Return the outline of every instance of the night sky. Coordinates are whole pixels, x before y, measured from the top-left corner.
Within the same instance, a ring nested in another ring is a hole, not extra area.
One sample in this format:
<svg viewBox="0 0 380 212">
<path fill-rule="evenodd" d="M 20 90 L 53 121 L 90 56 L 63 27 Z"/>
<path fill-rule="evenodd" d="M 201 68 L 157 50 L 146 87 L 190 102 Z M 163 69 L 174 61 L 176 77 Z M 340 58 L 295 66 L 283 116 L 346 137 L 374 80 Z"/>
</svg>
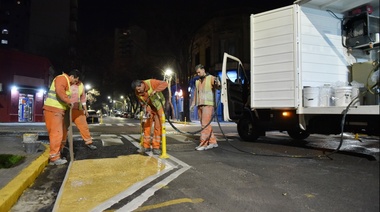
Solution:
<svg viewBox="0 0 380 212">
<path fill-rule="evenodd" d="M 79 7 L 78 26 L 78 31 L 84 42 L 82 45 L 87 45 L 91 47 L 98 46 L 99 43 L 104 46 L 114 44 L 105 42 L 106 38 L 113 39 L 114 28 L 127 28 L 133 25 L 137 25 L 145 30 L 148 36 L 148 44 L 150 48 L 158 51 L 156 55 L 163 54 L 176 48 L 181 48 L 179 40 L 191 35 L 194 31 L 216 15 L 222 15 L 226 13 L 226 9 L 236 8 L 234 10 L 247 14 L 247 20 L 250 14 L 257 13 L 284 6 L 291 5 L 294 0 L 269 0 L 265 1 L 251 0 L 167 0 L 141 0 L 137 1 L 125 0 L 78 0 Z M 112 52 L 105 50 L 89 50 L 86 52 L 100 52 L 96 59 L 90 61 L 94 68 L 90 70 L 84 70 L 86 76 L 85 80 L 92 81 L 99 80 L 101 72 L 106 69 L 107 64 L 103 64 L 108 60 L 112 60 Z M 174 55 L 179 52 L 170 52 Z"/>
<path fill-rule="evenodd" d="M 213 15 L 214 11 L 219 11 L 228 8 L 244 8 L 252 13 L 256 13 L 283 6 L 292 4 L 294 0 L 269 0 L 265 1 L 249 0 L 161 0 L 143 0 L 139 1 L 121 0 L 79 0 L 79 26 L 83 33 L 98 33 L 111 31 L 116 27 L 126 27 L 130 25 L 136 24 L 143 27 L 145 26 L 170 24 L 173 22 L 180 22 L 184 24 L 191 22 L 197 21 L 201 22 Z"/>
</svg>

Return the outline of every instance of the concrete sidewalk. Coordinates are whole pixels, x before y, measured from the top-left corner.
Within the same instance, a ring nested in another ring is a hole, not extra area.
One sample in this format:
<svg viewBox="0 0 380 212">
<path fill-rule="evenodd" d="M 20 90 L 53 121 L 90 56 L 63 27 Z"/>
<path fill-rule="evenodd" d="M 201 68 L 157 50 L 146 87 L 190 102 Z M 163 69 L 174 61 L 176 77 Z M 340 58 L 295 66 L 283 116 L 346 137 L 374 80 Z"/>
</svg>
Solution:
<svg viewBox="0 0 380 212">
<path fill-rule="evenodd" d="M 49 149 L 47 145 L 41 144 L 37 152 L 35 153 L 26 153 L 24 145 L 22 141 L 22 135 L 0 135 L 0 154 L 10 154 L 15 155 L 26 156 L 22 163 L 11 168 L 4 169 L 0 169 L 0 211 L 8 211 L 17 201 L 25 189 L 29 187 L 44 169 L 48 163 Z"/>
</svg>

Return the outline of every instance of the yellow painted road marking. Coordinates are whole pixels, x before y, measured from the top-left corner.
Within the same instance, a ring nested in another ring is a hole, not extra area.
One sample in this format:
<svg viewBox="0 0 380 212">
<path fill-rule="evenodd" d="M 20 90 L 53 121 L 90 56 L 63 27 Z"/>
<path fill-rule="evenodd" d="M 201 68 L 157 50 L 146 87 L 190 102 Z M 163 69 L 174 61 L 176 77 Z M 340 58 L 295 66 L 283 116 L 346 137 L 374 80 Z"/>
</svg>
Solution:
<svg viewBox="0 0 380 212">
<path fill-rule="evenodd" d="M 178 204 L 187 203 L 194 203 L 194 204 L 203 202 L 205 201 L 201 198 L 192 199 L 188 198 L 180 198 L 182 199 L 177 199 L 168 201 L 161 203 L 153 205 L 145 206 L 141 207 L 134 211 L 145 211 L 160 208 L 169 206 Z"/>
<path fill-rule="evenodd" d="M 109 158 L 82 160 L 74 161 L 69 171 L 69 175 L 66 182 L 63 185 L 61 198 L 57 198 L 56 203 L 56 212 L 65 211 L 89 211 L 96 206 L 122 192 L 134 184 L 139 182 L 150 176 L 157 174 L 158 171 L 162 171 L 165 167 L 165 164 L 161 164 L 160 170 L 157 167 L 157 159 L 136 154 L 137 155 L 120 156 L 116 158 Z M 144 167 L 141 166 L 145 163 Z"/>
</svg>

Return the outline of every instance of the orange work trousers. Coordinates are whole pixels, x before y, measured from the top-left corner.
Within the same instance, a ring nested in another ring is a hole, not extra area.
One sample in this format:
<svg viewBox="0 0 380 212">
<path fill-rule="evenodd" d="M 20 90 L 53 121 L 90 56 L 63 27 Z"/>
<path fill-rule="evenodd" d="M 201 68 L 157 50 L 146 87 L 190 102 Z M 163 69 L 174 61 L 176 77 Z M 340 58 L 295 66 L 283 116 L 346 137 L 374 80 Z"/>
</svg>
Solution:
<svg viewBox="0 0 380 212">
<path fill-rule="evenodd" d="M 81 136 L 85 142 L 85 144 L 91 144 L 92 142 L 92 138 L 90 134 L 89 128 L 87 122 L 86 117 L 84 113 L 84 110 L 74 109 L 72 109 L 72 121 L 73 121 L 80 132 Z"/>
<path fill-rule="evenodd" d="M 163 108 L 162 108 L 157 111 L 151 110 L 149 111 L 151 115 L 150 116 L 143 124 L 144 134 L 143 144 L 144 148 L 150 148 L 151 146 L 151 141 L 152 139 L 152 148 L 157 149 L 161 148 L 160 147 L 162 134 L 162 126 L 161 119 L 164 112 Z M 151 130 L 153 123 L 154 125 L 153 138 L 151 139 Z"/>
<path fill-rule="evenodd" d="M 198 114 L 202 128 L 205 128 L 201 131 L 200 140 L 200 146 L 204 146 L 209 144 L 213 144 L 217 143 L 216 138 L 215 138 L 211 124 L 209 124 L 206 128 L 205 126 L 211 121 L 214 109 L 214 107 L 213 106 L 205 105 L 201 105 L 197 107 L 198 109 Z"/>
<path fill-rule="evenodd" d="M 58 112 L 46 111 L 45 109 L 44 114 L 45 122 L 46 126 L 49 136 L 49 140 L 50 148 L 49 157 L 50 161 L 54 161 L 59 159 L 60 157 L 60 152 L 63 147 L 65 142 L 66 142 L 67 136 L 67 129 L 64 122 L 64 114 Z"/>
</svg>

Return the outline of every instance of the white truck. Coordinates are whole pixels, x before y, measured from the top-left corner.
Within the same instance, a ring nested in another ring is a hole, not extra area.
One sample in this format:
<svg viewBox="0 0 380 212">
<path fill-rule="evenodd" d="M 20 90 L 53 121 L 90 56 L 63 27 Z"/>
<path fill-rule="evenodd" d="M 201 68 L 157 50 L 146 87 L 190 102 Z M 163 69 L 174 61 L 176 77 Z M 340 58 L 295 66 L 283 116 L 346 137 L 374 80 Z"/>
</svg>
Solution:
<svg viewBox="0 0 380 212">
<path fill-rule="evenodd" d="M 225 52 L 222 69 L 222 77 L 221 102 L 223 106 L 224 121 L 237 121 L 237 130 L 242 140 L 253 141 L 261 136 L 265 136 L 265 131 L 286 131 L 292 139 L 305 139 L 311 134 L 338 134 L 346 132 L 380 136 L 379 65 L 379 2 L 372 0 L 300 0 L 291 5 L 250 16 L 250 70 L 246 71 L 238 58 Z M 233 72 L 236 79 L 229 76 Z"/>
</svg>

